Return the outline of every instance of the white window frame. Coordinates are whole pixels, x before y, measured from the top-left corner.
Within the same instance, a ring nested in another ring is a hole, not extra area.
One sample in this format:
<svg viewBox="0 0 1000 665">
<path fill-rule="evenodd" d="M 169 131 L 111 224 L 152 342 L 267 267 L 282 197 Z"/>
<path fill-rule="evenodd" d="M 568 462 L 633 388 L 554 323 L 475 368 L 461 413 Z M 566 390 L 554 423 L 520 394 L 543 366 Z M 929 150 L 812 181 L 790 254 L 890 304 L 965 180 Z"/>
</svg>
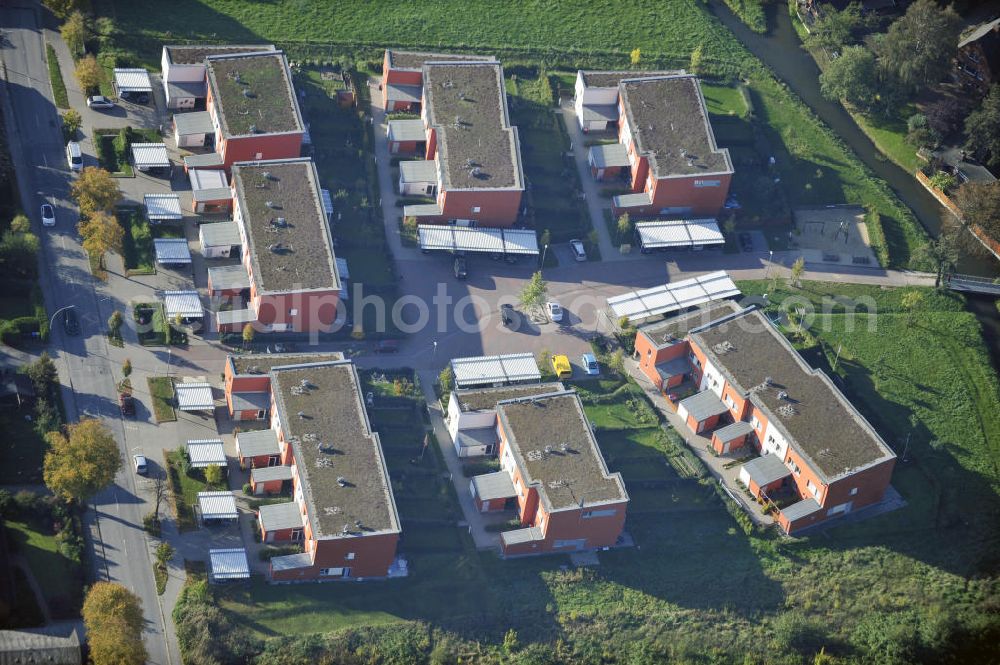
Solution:
<svg viewBox="0 0 1000 665">
<path fill-rule="evenodd" d="M 473 206 L 471 209 L 472 214 L 479 214 L 481 211 L 481 206 Z"/>
<path fill-rule="evenodd" d="M 600 510 L 592 510 L 584 511 L 581 515 L 581 519 L 587 519 L 609 517 L 617 515 L 617 509 L 602 509 Z"/>
<path fill-rule="evenodd" d="M 351 552 L 346 554 L 345 559 L 350 561 L 355 559 L 355 552 Z"/>
</svg>

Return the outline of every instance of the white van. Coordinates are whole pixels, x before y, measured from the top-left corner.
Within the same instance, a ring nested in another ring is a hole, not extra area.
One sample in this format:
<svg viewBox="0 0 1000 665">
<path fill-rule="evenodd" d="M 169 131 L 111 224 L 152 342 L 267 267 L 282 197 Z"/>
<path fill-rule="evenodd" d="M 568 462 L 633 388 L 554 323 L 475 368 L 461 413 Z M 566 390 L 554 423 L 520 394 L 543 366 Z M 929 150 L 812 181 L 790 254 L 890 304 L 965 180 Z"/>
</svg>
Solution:
<svg viewBox="0 0 1000 665">
<path fill-rule="evenodd" d="M 83 166 L 82 154 L 80 145 L 77 141 L 72 141 L 67 144 L 66 152 L 67 160 L 70 168 L 74 171 L 81 171 Z"/>
</svg>

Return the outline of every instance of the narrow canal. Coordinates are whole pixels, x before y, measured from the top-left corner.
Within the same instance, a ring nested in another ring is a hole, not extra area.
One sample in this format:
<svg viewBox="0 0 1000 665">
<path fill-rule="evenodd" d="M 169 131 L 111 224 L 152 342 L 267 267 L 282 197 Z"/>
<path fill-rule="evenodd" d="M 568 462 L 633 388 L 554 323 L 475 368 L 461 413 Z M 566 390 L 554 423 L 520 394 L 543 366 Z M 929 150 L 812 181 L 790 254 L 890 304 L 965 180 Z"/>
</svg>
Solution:
<svg viewBox="0 0 1000 665">
<path fill-rule="evenodd" d="M 956 223 L 952 217 L 913 176 L 883 156 L 839 103 L 828 100 L 821 94 L 819 84 L 819 69 L 811 55 L 802 47 L 789 15 L 787 4 L 781 0 L 766 5 L 769 33 L 762 35 L 753 32 L 719 0 L 711 0 L 710 7 L 719 20 L 734 33 L 739 40 L 793 90 L 850 148 L 876 175 L 886 181 L 901 201 L 911 209 L 918 220 L 932 237 L 937 237 L 943 225 Z M 990 256 L 985 257 L 962 255 L 957 272 L 985 276 L 1000 275 L 1000 265 Z"/>
</svg>

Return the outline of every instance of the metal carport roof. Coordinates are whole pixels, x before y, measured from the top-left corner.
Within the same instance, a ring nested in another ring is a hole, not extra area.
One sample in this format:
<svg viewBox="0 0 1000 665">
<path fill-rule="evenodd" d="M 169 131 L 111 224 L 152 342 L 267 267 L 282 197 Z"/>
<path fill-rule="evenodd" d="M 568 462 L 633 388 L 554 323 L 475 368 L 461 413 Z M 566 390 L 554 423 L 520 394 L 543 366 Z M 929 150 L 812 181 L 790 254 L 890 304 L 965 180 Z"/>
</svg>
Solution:
<svg viewBox="0 0 1000 665">
<path fill-rule="evenodd" d="M 186 239 L 164 238 L 156 238 L 154 241 L 154 247 L 157 263 L 162 264 L 189 264 L 193 261 L 188 244 Z"/>
<path fill-rule="evenodd" d="M 214 398 L 210 384 L 199 382 L 182 382 L 175 384 L 175 390 L 179 409 L 183 411 L 201 411 L 214 409 Z"/>
<path fill-rule="evenodd" d="M 643 290 L 629 292 L 606 300 L 616 320 L 626 316 L 630 322 L 635 322 L 716 300 L 720 300 L 739 295 L 740 291 L 725 271 L 717 271 L 697 277 Z"/>
<path fill-rule="evenodd" d="M 697 219 L 695 220 L 664 220 L 636 223 L 636 231 L 639 235 L 643 247 L 649 249 L 677 247 L 687 247 L 723 244 L 724 239 L 716 221 L 712 219 Z"/>
<path fill-rule="evenodd" d="M 503 254 L 526 254 L 535 255 L 539 253 L 536 233 L 532 230 L 471 227 L 463 227 L 448 225 L 425 224 L 418 226 L 420 249 Z"/>
<path fill-rule="evenodd" d="M 242 548 L 232 548 L 230 549 L 213 549 L 209 551 L 211 576 L 213 581 L 237 579 L 246 579 L 250 577 L 250 570 L 246 550 Z"/>
<path fill-rule="evenodd" d="M 203 317 L 204 311 L 197 291 L 167 291 L 163 292 L 166 316 L 171 320 L 178 315 L 184 318 L 198 318 Z"/>
<path fill-rule="evenodd" d="M 191 468 L 205 468 L 209 466 L 225 466 L 227 462 L 222 439 L 208 439 L 206 440 L 188 440 L 186 446 Z"/>
<path fill-rule="evenodd" d="M 198 492 L 199 509 L 203 519 L 211 519 L 234 520 L 238 519 L 238 511 L 236 506 L 235 497 L 231 492 L 227 491 Z"/>
<path fill-rule="evenodd" d="M 114 68 L 114 80 L 115 86 L 119 93 L 126 92 L 141 92 L 152 93 L 152 87 L 148 71 L 141 68 Z"/>
<path fill-rule="evenodd" d="M 131 149 L 134 165 L 138 168 L 164 168 L 172 166 L 168 157 L 166 145 L 162 143 L 132 143 Z"/>
<path fill-rule="evenodd" d="M 150 221 L 177 220 L 181 220 L 183 216 L 181 209 L 179 194 L 144 194 L 143 200 L 147 213 L 147 217 Z"/>
<path fill-rule="evenodd" d="M 458 358 L 452 359 L 451 363 L 456 387 L 461 388 L 470 386 L 504 384 L 523 382 L 541 381 L 541 374 L 532 353 L 516 353 L 503 355 Z"/>
</svg>

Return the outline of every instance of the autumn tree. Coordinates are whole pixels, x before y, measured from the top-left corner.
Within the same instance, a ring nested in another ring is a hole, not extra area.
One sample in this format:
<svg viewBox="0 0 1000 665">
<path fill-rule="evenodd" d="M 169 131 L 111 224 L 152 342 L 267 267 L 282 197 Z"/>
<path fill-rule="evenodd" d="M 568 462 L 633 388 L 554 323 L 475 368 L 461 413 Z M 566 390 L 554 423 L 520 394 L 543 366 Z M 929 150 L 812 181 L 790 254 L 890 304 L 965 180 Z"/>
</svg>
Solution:
<svg viewBox="0 0 1000 665">
<path fill-rule="evenodd" d="M 71 140 L 75 139 L 78 132 L 82 124 L 82 117 L 78 110 L 72 109 L 68 109 L 62 116 L 62 121 L 65 138 Z"/>
<path fill-rule="evenodd" d="M 689 71 L 694 74 L 702 74 L 702 64 L 704 56 L 703 53 L 703 46 L 700 42 L 691 52 L 689 63 Z"/>
<path fill-rule="evenodd" d="M 805 268 L 805 264 L 804 257 L 798 257 L 793 263 L 790 270 L 790 281 L 797 287 L 801 287 L 801 278 Z"/>
<path fill-rule="evenodd" d="M 547 296 L 547 283 L 542 276 L 542 272 L 535 272 L 523 288 L 520 295 L 520 304 L 526 308 L 536 308 L 541 306 L 544 302 Z"/>
<path fill-rule="evenodd" d="M 66 432 L 51 432 L 46 436 L 51 449 L 45 455 L 43 472 L 45 484 L 56 493 L 68 499 L 85 500 L 112 482 L 122 463 L 118 445 L 111 433 L 101 421 L 94 419 L 84 419 L 78 423 L 67 426 Z"/>
<path fill-rule="evenodd" d="M 60 33 L 71 53 L 75 57 L 83 56 L 85 44 L 87 37 L 87 24 L 83 13 L 78 10 L 70 14 L 60 29 Z"/>
<path fill-rule="evenodd" d="M 146 661 L 147 654 L 141 638 L 143 623 L 141 600 L 122 585 L 110 582 L 98 582 L 90 588 L 83 605 L 82 615 L 87 634 L 92 665 L 140 665 Z"/>
<path fill-rule="evenodd" d="M 204 470 L 205 481 L 211 486 L 216 487 L 221 485 L 223 476 L 222 467 L 217 465 L 209 465 Z"/>
<path fill-rule="evenodd" d="M 93 55 L 87 55 L 79 60 L 76 66 L 75 75 L 82 89 L 86 93 L 99 88 L 102 78 L 102 72 L 99 64 Z"/>
<path fill-rule="evenodd" d="M 934 0 L 916 0 L 908 9 L 904 15 L 893 23 L 886 34 L 877 43 L 878 63 L 880 68 L 910 90 L 938 83 L 948 72 L 957 47 L 961 24 L 960 18 L 950 5 L 943 8 Z"/>
<path fill-rule="evenodd" d="M 85 0 L 42 0 L 42 4 L 55 14 L 55 16 L 61 19 L 67 17 L 73 13 L 82 9 Z"/>
<path fill-rule="evenodd" d="M 641 58 L 641 52 L 640 48 L 634 48 L 630 53 L 630 61 L 632 66 L 638 66 L 640 62 Z"/>
<path fill-rule="evenodd" d="M 82 246 L 89 253 L 99 257 L 99 267 L 104 268 L 104 256 L 108 251 L 121 254 L 124 240 L 124 229 L 118 222 L 116 218 L 102 211 L 98 211 L 79 223 L 77 228 L 82 237 Z"/>
<path fill-rule="evenodd" d="M 15 216 L 10 223 L 10 231 L 17 233 L 27 233 L 31 231 L 31 223 L 28 217 L 22 213 Z"/>
<path fill-rule="evenodd" d="M 131 374 L 133 370 L 132 361 L 128 358 L 126 358 L 122 366 L 122 373 L 123 377 L 128 378 Z"/>
<path fill-rule="evenodd" d="M 108 327 L 112 335 L 117 336 L 119 333 L 124 320 L 122 313 L 116 309 L 110 316 L 108 320 Z"/>
<path fill-rule="evenodd" d="M 109 213 L 113 212 L 115 206 L 122 198 L 122 194 L 118 184 L 108 171 L 97 167 L 85 167 L 77 178 L 71 183 L 70 195 L 78 205 L 82 216 L 87 217 L 99 211 Z"/>
</svg>

